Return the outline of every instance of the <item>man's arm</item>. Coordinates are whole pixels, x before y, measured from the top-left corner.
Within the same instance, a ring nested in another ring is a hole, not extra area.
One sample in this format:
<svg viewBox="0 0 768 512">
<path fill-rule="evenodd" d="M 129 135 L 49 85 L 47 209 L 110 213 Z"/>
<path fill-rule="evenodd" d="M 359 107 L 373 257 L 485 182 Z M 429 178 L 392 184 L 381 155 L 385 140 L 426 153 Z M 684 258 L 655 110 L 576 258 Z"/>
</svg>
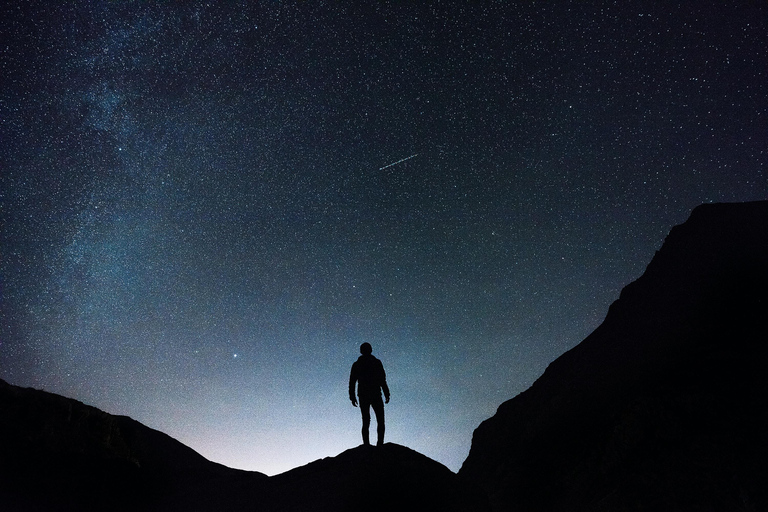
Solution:
<svg viewBox="0 0 768 512">
<path fill-rule="evenodd" d="M 385 399 L 385 403 L 389 403 L 390 399 L 390 393 L 386 380 L 386 376 L 384 368 L 382 363 L 380 363 L 381 367 L 381 376 L 382 378 L 381 385 L 384 395 Z"/>
<path fill-rule="evenodd" d="M 357 380 L 355 363 L 353 364 L 350 372 L 349 384 L 348 388 L 349 392 L 349 398 L 353 406 L 357 407 L 357 401 L 355 395 L 355 385 Z"/>
</svg>

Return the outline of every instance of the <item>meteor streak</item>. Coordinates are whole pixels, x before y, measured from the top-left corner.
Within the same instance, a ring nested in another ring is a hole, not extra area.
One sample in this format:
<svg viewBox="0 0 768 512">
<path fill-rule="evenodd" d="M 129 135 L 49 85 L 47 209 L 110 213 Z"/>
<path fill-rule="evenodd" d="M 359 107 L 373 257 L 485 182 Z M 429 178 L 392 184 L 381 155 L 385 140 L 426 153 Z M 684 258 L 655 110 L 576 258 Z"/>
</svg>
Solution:
<svg viewBox="0 0 768 512">
<path fill-rule="evenodd" d="M 419 154 L 414 154 L 412 155 L 407 157 L 379 168 L 379 170 L 382 170 L 387 168 L 393 166 L 410 159 L 418 155 Z"/>
</svg>

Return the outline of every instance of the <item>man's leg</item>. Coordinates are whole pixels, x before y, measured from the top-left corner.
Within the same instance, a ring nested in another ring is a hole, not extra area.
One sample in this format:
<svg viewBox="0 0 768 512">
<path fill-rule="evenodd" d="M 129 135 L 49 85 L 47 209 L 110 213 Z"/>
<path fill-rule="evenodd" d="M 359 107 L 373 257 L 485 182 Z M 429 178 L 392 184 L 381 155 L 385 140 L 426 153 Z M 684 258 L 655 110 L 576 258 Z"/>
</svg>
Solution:
<svg viewBox="0 0 768 512">
<path fill-rule="evenodd" d="M 379 397 L 371 402 L 371 406 L 373 407 L 377 422 L 377 445 L 381 445 L 384 443 L 385 425 L 384 404 L 381 397 Z M 370 419 L 370 412 L 369 414 L 369 421 Z"/>
<path fill-rule="evenodd" d="M 362 436 L 364 445 L 369 445 L 369 428 L 371 419 L 370 412 L 370 402 L 364 399 L 359 397 L 359 405 L 362 415 Z"/>
</svg>

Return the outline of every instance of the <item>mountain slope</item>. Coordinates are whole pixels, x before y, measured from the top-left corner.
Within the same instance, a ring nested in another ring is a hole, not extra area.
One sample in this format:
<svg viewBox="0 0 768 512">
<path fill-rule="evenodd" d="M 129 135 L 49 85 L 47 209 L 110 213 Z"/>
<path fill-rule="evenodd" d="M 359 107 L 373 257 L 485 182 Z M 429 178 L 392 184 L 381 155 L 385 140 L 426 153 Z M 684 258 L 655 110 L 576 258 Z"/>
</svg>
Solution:
<svg viewBox="0 0 768 512">
<path fill-rule="evenodd" d="M 694 210 L 689 220 L 673 229 L 643 275 L 624 289 L 610 309 L 604 323 L 580 344 L 553 362 L 531 388 L 501 405 L 496 414 L 476 428 L 469 455 L 458 475 L 485 488 L 495 510 L 768 510 L 768 260 L 768 202 L 749 203 L 704 205 Z"/>
<path fill-rule="evenodd" d="M 101 509 L 128 510 L 145 507 L 164 496 L 180 492 L 191 484 L 244 475 L 254 480 L 267 479 L 266 475 L 237 471 L 209 461 L 194 451 L 163 433 L 149 428 L 125 416 L 114 416 L 74 400 L 43 391 L 13 386 L 0 380 L 0 481 L 0 500 L 3 510 L 33 510 Z"/>
</svg>

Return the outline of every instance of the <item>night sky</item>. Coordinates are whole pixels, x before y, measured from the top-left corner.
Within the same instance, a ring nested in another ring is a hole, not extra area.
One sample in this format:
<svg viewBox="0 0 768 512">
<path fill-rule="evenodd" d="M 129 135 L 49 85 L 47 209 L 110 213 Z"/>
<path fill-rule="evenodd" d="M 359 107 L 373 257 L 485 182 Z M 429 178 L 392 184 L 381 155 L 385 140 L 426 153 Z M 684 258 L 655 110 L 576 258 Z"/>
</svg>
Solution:
<svg viewBox="0 0 768 512">
<path fill-rule="evenodd" d="M 669 2 L 486 2 L 460 7 L 450 1 L 421 7 L 406 2 L 349 8 L 350 2 L 259 2 L 260 6 L 213 2 L 3 2 L 0 14 L 0 165 L 2 281 L 1 379 L 69 396 L 111 413 L 131 416 L 225 465 L 275 474 L 360 444 L 360 412 L 348 402 L 346 383 L 361 342 L 369 342 L 386 367 L 392 399 L 387 408 L 387 440 L 410 447 L 458 471 L 470 447 L 472 431 L 501 404 L 529 387 L 551 361 L 596 329 L 624 285 L 639 277 L 668 232 L 700 203 L 758 200 L 768 198 L 768 2 Z"/>
</svg>

